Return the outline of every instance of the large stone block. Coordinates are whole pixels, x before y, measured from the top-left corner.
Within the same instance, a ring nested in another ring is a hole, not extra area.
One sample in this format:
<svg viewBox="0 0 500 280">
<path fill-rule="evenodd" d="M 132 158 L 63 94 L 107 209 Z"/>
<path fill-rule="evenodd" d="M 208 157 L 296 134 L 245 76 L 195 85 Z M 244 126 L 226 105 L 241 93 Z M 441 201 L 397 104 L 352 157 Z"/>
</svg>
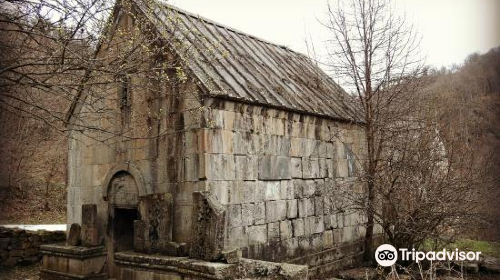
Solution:
<svg viewBox="0 0 500 280">
<path fill-rule="evenodd" d="M 204 146 L 208 147 L 208 152 L 218 154 L 233 154 L 233 132 L 228 130 L 216 129 L 211 130 L 203 130 L 209 136 L 204 139 L 208 140 Z"/>
<path fill-rule="evenodd" d="M 193 192 L 193 212 L 191 236 L 191 246 L 189 254 L 190 257 L 204 260 L 213 261 L 220 259 L 222 255 L 222 251 L 224 247 L 224 240 L 226 213 L 224 206 L 217 202 L 217 199 L 208 192 Z"/>
<path fill-rule="evenodd" d="M 228 227 L 232 228 L 233 227 L 237 227 L 242 226 L 242 222 L 241 205 L 239 204 L 237 205 L 228 205 Z"/>
<path fill-rule="evenodd" d="M 75 223 L 72 223 L 70 227 L 67 239 L 67 244 L 71 246 L 76 246 L 80 245 L 81 239 L 81 227 L 79 224 Z M 2 243 L 2 245 L 0 249 L 7 249 L 8 245 L 8 241 L 7 243 L 3 243 L 6 245 L 4 247 Z"/>
<path fill-rule="evenodd" d="M 301 157 L 306 156 L 303 150 L 304 144 L 304 139 L 302 138 L 292 138 L 290 139 L 291 143 L 291 147 L 290 154 L 292 157 Z"/>
<path fill-rule="evenodd" d="M 266 210 L 265 203 L 263 202 L 258 202 L 256 203 L 255 204 L 255 223 L 256 225 L 265 224 L 266 220 Z"/>
<path fill-rule="evenodd" d="M 260 184 L 262 187 L 264 195 L 264 199 L 265 201 L 274 200 L 278 200 L 281 198 L 280 187 L 280 181 L 259 181 L 258 184 Z"/>
<path fill-rule="evenodd" d="M 302 165 L 303 177 L 306 178 L 310 179 L 317 178 L 321 178 L 320 175 L 320 170 L 319 159 L 317 158 L 302 158 Z"/>
<path fill-rule="evenodd" d="M 293 181 L 291 180 L 282 180 L 280 183 L 280 199 L 293 199 L 294 197 L 294 188 Z"/>
<path fill-rule="evenodd" d="M 235 181 L 232 188 L 231 187 L 229 191 L 230 193 L 230 204 L 247 203 L 252 203 L 256 201 L 255 197 L 256 193 L 257 183 L 254 181 Z"/>
<path fill-rule="evenodd" d="M 333 247 L 333 230 L 328 230 L 323 233 L 323 245 L 325 249 L 327 249 Z"/>
<path fill-rule="evenodd" d="M 292 219 L 292 218 L 296 218 L 298 215 L 298 200 L 296 199 L 292 199 L 294 200 L 287 200 L 287 218 Z"/>
<path fill-rule="evenodd" d="M 267 225 L 263 224 L 265 225 L 257 225 L 249 227 L 248 233 L 249 239 L 249 245 L 263 244 L 268 242 L 267 238 L 268 234 L 267 229 Z"/>
<path fill-rule="evenodd" d="M 274 222 L 276 223 L 270 223 L 266 226 L 268 226 L 268 242 L 272 242 L 279 241 L 280 237 L 280 223 L 278 222 Z"/>
<path fill-rule="evenodd" d="M 298 209 L 299 217 L 306 217 L 314 215 L 314 204 L 312 199 L 308 198 L 298 199 Z"/>
<path fill-rule="evenodd" d="M 234 156 L 225 154 L 206 154 L 202 156 L 205 158 L 205 161 L 201 160 L 199 161 L 205 166 L 200 166 L 200 178 L 206 178 L 210 180 L 235 180 L 235 167 Z"/>
<path fill-rule="evenodd" d="M 280 221 L 286 219 L 287 209 L 287 205 L 286 200 L 280 200 L 276 201 L 272 201 L 266 202 L 266 221 L 267 223 Z"/>
<path fill-rule="evenodd" d="M 210 191 L 216 198 L 221 204 L 226 205 L 229 203 L 229 192 L 230 188 L 229 187 L 229 182 L 232 182 L 230 181 L 212 181 L 208 183 L 208 191 Z"/>
<path fill-rule="evenodd" d="M 302 159 L 298 157 L 292 157 L 291 160 L 291 177 L 294 178 L 301 178 L 303 177 L 302 168 Z"/>
<path fill-rule="evenodd" d="M 319 178 L 328 178 L 328 173 L 329 175 L 328 167 L 329 169 L 327 162 L 328 162 L 327 159 L 323 158 L 320 158 L 318 159 L 319 163 Z"/>
<path fill-rule="evenodd" d="M 261 180 L 274 180 L 287 179 L 291 179 L 291 158 L 284 156 L 273 156 L 269 155 L 267 156 L 263 156 L 259 157 L 259 173 L 258 178 Z"/>
<path fill-rule="evenodd" d="M 102 272 L 105 270 L 106 258 L 103 247 L 89 247 L 57 245 L 44 245 L 40 246 L 41 253 L 43 256 L 42 266 L 40 270 L 40 278 L 46 280 L 52 279 L 106 279 L 106 275 Z M 64 277 L 60 278 L 62 274 Z"/>
<path fill-rule="evenodd" d="M 82 224 L 81 228 L 82 240 L 82 245 L 88 247 L 99 246 L 99 239 L 97 219 L 97 205 L 93 204 L 82 205 Z"/>
<path fill-rule="evenodd" d="M 231 111 L 222 111 L 224 127 L 224 129 L 231 131 L 234 129 L 235 113 Z"/>
<path fill-rule="evenodd" d="M 138 223 L 137 226 L 144 229 L 144 251 L 148 253 L 166 253 L 168 243 L 172 241 L 173 229 L 173 219 L 174 215 L 173 202 L 173 197 L 169 192 L 164 194 L 154 194 L 141 197 L 139 204 L 139 210 L 143 224 Z M 139 238 L 140 234 L 138 233 Z"/>
<path fill-rule="evenodd" d="M 305 233 L 304 223 L 304 219 L 300 218 L 298 219 L 296 219 L 292 220 L 293 234 L 294 237 L 303 236 Z"/>
<path fill-rule="evenodd" d="M 289 220 L 285 220 L 280 222 L 280 237 L 282 240 L 285 239 L 291 238 L 293 237 L 293 233 L 292 222 Z"/>
<path fill-rule="evenodd" d="M 317 186 L 316 182 L 313 180 L 305 180 L 303 184 L 302 185 L 302 193 L 303 197 L 311 197 L 315 195 L 316 194 Z"/>
<path fill-rule="evenodd" d="M 235 175 L 237 180 L 256 180 L 258 176 L 257 177 L 258 169 L 258 165 L 257 156 L 243 155 L 240 156 L 236 155 L 235 158 L 235 169 L 236 173 Z"/>
<path fill-rule="evenodd" d="M 247 204 L 242 204 L 242 223 L 244 226 L 253 225 L 255 220 L 255 204 L 251 203 Z"/>
<path fill-rule="evenodd" d="M 323 215 L 324 210 L 323 209 L 324 198 L 320 196 L 315 196 L 314 199 L 315 215 L 318 216 Z"/>
<path fill-rule="evenodd" d="M 228 236 L 226 240 L 227 248 L 240 248 L 248 246 L 249 235 L 248 234 L 247 227 L 242 226 L 244 227 L 236 227 L 228 229 Z"/>
<path fill-rule="evenodd" d="M 186 181 L 198 181 L 200 176 L 199 171 L 199 159 L 198 155 L 190 155 L 185 157 L 184 164 L 184 177 Z"/>
<path fill-rule="evenodd" d="M 236 155 L 247 155 L 248 153 L 248 148 L 250 144 L 251 146 L 251 137 L 250 139 L 251 134 L 246 132 L 235 132 L 233 136 L 233 153 Z"/>
</svg>

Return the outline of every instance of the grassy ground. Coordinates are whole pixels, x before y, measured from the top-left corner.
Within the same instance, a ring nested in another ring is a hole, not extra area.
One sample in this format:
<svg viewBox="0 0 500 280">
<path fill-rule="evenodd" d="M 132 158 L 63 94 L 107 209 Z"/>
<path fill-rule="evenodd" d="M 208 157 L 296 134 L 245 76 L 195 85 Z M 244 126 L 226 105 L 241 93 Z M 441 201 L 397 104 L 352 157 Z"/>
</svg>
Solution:
<svg viewBox="0 0 500 280">
<path fill-rule="evenodd" d="M 437 250 L 441 250 L 445 248 L 451 250 L 457 248 L 462 251 L 473 251 L 480 252 L 484 255 L 493 257 L 500 258 L 500 242 L 494 242 L 482 241 L 467 239 L 459 239 L 454 242 L 445 245 L 437 244 Z M 433 241 L 427 241 L 423 246 L 423 250 L 435 250 Z"/>
<path fill-rule="evenodd" d="M 455 242 L 449 245 L 450 248 L 458 248 L 463 251 L 477 251 L 482 252 L 483 255 L 491 256 L 493 257 L 500 258 L 500 242 L 493 242 L 481 241 L 466 239 L 460 239 Z"/>
</svg>

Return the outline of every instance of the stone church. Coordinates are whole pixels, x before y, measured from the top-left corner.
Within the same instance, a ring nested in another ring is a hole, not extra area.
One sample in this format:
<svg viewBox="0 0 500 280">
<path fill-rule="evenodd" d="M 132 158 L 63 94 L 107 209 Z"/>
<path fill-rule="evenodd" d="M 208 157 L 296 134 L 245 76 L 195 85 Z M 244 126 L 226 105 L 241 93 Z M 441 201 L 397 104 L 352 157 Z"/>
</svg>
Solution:
<svg viewBox="0 0 500 280">
<path fill-rule="evenodd" d="M 104 279 L 235 279 L 242 278 L 277 279 L 298 279 L 315 278 L 360 261 L 362 257 L 365 218 L 362 212 L 351 209 L 348 197 L 363 196 L 364 186 L 359 180 L 366 151 L 362 113 L 350 96 L 306 56 L 292 50 L 165 4 L 149 0 L 129 0 L 130 12 L 123 12 L 124 6 L 117 2 L 110 21 L 110 32 L 122 29 L 121 36 L 128 36 L 129 32 L 153 33 L 170 50 L 161 59 L 177 62 L 176 67 L 168 67 L 183 84 L 169 85 L 168 79 L 154 94 L 148 90 L 148 76 L 135 73 L 106 87 L 106 102 L 92 96 L 93 86 L 81 88 L 66 117 L 70 134 L 68 165 L 68 223 L 76 236 L 69 246 L 43 246 L 44 260 L 42 275 L 44 279 Z M 116 34 L 98 47 L 97 59 L 112 51 L 112 40 L 120 40 Z M 96 128 L 90 132 L 84 132 L 82 126 Z M 116 117 L 108 119 L 99 114 L 109 114 Z M 136 18 L 144 19 L 140 25 Z M 141 30 L 148 25 L 148 32 Z"/>
</svg>

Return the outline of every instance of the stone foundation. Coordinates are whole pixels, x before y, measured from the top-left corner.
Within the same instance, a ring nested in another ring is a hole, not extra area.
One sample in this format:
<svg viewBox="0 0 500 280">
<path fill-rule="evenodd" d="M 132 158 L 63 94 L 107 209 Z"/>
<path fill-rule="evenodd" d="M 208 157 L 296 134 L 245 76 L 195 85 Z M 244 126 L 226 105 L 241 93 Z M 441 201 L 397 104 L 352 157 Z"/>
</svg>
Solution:
<svg viewBox="0 0 500 280">
<path fill-rule="evenodd" d="M 188 279 L 192 280 L 217 279 L 244 279 L 249 278 L 285 280 L 286 279 L 292 280 L 307 279 L 308 266 L 297 265 L 282 263 L 276 263 L 254 260 L 242 259 L 236 264 L 230 264 L 218 262 L 210 262 L 192 259 L 185 257 L 177 257 L 150 255 L 128 252 L 123 253 L 116 253 L 114 259 L 119 271 L 117 276 L 117 280 L 144 280 L 148 279 L 169 280 L 177 280 Z"/>
<path fill-rule="evenodd" d="M 40 248 L 43 255 L 43 264 L 40 273 L 41 279 L 46 280 L 59 280 L 82 279 L 106 279 L 105 269 L 106 257 L 103 247 L 95 247 L 89 248 L 77 246 L 57 245 L 44 245 Z"/>
</svg>

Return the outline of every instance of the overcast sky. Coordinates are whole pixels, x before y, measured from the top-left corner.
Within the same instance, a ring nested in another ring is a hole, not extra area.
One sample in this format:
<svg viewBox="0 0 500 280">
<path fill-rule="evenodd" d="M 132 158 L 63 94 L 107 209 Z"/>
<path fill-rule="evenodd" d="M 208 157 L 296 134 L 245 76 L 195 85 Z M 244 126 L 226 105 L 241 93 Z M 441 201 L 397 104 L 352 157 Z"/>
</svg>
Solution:
<svg viewBox="0 0 500 280">
<path fill-rule="evenodd" d="M 500 46 L 500 0 L 398 0 L 396 4 L 398 11 L 405 13 L 408 18 L 416 27 L 422 36 L 421 52 L 426 55 L 428 64 L 438 67 L 461 63 L 470 54 L 476 52 L 483 53 L 496 46 Z M 273 42 L 288 46 L 297 51 L 307 53 L 305 38 L 310 35 L 317 50 L 324 49 L 324 43 L 328 38 L 328 33 L 317 20 L 325 19 L 327 0 L 170 0 L 167 2 L 188 11 L 192 12 L 229 26 Z M 332 5 L 338 1 L 332 0 Z"/>
</svg>

